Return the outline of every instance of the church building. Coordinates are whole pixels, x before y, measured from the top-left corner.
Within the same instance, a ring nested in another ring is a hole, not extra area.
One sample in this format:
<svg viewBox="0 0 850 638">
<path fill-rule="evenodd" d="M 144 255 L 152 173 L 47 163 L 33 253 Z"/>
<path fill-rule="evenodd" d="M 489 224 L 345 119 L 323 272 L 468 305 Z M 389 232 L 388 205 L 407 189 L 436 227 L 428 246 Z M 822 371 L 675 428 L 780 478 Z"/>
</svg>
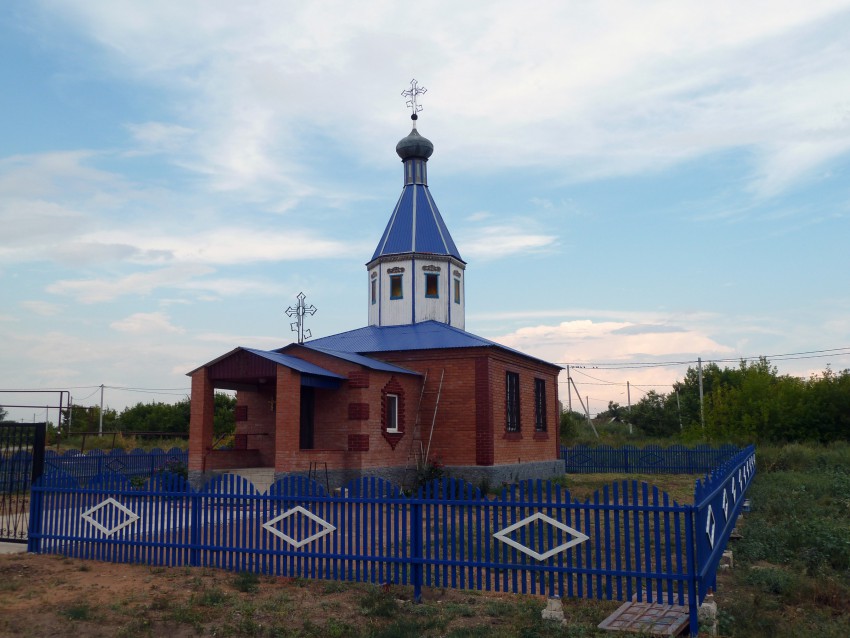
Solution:
<svg viewBox="0 0 850 638">
<path fill-rule="evenodd" d="M 363 476 L 376 475 L 406 486 L 424 469 L 439 465 L 449 475 L 489 485 L 562 475 L 565 467 L 559 457 L 558 366 L 465 331 L 465 263 L 429 191 L 426 168 L 435 146 L 417 131 L 417 94 L 423 91 L 414 82 L 405 94 L 411 98 L 413 128 L 395 147 L 403 166 L 403 189 L 384 232 L 366 266 L 368 325 L 351 331 L 295 343 L 271 351 L 239 347 L 189 373 L 192 379 L 189 475 L 197 483 L 215 472 L 265 468 L 277 478 L 291 474 L 309 474 L 334 487 Z M 236 436 L 230 449 L 214 449 L 213 424 L 215 390 L 236 390 Z"/>
</svg>

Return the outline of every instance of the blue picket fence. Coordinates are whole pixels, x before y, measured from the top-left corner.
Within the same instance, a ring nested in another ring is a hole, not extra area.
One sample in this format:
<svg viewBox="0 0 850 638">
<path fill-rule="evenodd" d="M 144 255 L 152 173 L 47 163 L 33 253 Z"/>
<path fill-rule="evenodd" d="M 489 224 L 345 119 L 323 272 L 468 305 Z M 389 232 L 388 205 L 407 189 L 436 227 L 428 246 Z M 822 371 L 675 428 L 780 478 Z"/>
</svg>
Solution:
<svg viewBox="0 0 850 638">
<path fill-rule="evenodd" d="M 697 581 L 699 585 L 699 600 L 703 599 L 709 588 L 716 589 L 716 573 L 721 559 L 744 503 L 744 496 L 755 474 L 756 466 L 754 446 L 748 446 L 703 479 L 696 482 L 694 504 L 694 513 L 697 524 L 696 535 L 696 551 L 699 570 Z"/>
<path fill-rule="evenodd" d="M 127 452 L 122 449 L 114 449 L 107 452 L 97 449 L 83 453 L 77 450 L 70 450 L 60 453 L 53 450 L 44 450 L 44 473 L 48 475 L 58 473 L 64 476 L 72 477 L 81 485 L 88 483 L 97 476 L 106 473 L 119 474 L 134 482 L 144 481 L 157 473 L 168 471 L 175 473 L 184 473 L 188 465 L 188 451 L 175 448 L 165 451 L 155 448 L 149 451 L 138 449 Z M 32 453 L 28 451 L 19 451 L 7 458 L 0 458 L 0 490 L 9 482 L 23 483 L 28 490 L 32 466 Z"/>
<path fill-rule="evenodd" d="M 705 545 L 706 523 L 725 502 L 718 495 L 727 488 L 737 490 L 726 511 L 726 522 L 735 520 L 754 469 L 754 448 L 747 448 L 697 485 L 694 504 L 678 504 L 666 493 L 644 483 L 621 480 L 601 489 L 584 502 L 572 498 L 567 490 L 548 482 L 530 481 L 507 487 L 495 498 L 460 480 L 444 479 L 429 483 L 409 498 L 395 485 L 374 477 L 351 482 L 340 493 L 330 494 L 321 485 L 302 476 L 282 479 L 260 494 L 250 482 L 236 475 L 220 475 L 196 491 L 181 476 L 156 472 L 144 486 L 135 486 L 123 475 L 101 474 L 81 488 L 77 478 L 52 471 L 33 484 L 29 551 L 59 553 L 80 558 L 174 566 L 206 566 L 284 576 L 412 585 L 417 599 L 423 587 L 445 587 L 603 599 L 632 600 L 687 605 L 691 611 L 692 632 L 696 631 L 696 610 L 715 578 L 717 550 L 729 536 L 719 522 L 708 550 Z M 743 482 L 730 487 L 742 471 Z"/>
<path fill-rule="evenodd" d="M 605 445 L 597 446 L 580 445 L 561 448 L 561 458 L 565 461 L 567 473 L 641 473 L 704 474 L 714 470 L 739 452 L 740 448 L 729 444 L 718 447 L 712 447 L 701 444 L 691 449 L 677 444 L 666 448 L 655 445 L 640 448 L 625 446 L 616 448 Z"/>
</svg>

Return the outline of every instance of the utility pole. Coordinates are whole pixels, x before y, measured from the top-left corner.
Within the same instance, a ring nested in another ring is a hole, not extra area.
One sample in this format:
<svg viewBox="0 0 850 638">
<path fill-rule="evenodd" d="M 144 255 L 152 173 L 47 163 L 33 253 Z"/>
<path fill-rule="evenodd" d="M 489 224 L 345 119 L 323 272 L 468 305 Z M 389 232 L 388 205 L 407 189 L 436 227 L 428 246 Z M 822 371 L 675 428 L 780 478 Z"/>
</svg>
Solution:
<svg viewBox="0 0 850 638">
<path fill-rule="evenodd" d="M 630 418 L 631 409 L 630 390 L 630 383 L 627 379 L 627 400 L 628 404 L 629 424 L 629 433 L 633 435 L 633 427 Z"/>
<path fill-rule="evenodd" d="M 103 432 L 103 412 L 104 390 L 104 384 L 101 384 L 100 389 L 100 406 L 99 425 L 99 429 L 98 436 L 102 436 Z"/>
<path fill-rule="evenodd" d="M 577 394 L 578 399 L 585 411 L 587 420 L 598 440 L 600 438 L 598 432 L 595 427 L 590 417 L 589 406 L 589 398 L 586 406 L 581 398 L 580 394 L 574 382 L 570 378 L 570 381 Z"/>
<path fill-rule="evenodd" d="M 676 388 L 677 405 L 680 427 L 680 431 L 684 430 L 683 429 L 681 414 L 681 410 L 679 394 L 678 388 Z"/>
<path fill-rule="evenodd" d="M 568 412 L 572 412 L 571 401 L 571 395 L 572 389 L 570 383 L 571 383 L 570 370 L 570 366 L 568 365 L 566 366 L 567 374 L 568 396 Z"/>
<path fill-rule="evenodd" d="M 703 379 L 703 375 L 701 357 L 698 357 L 698 373 L 699 387 L 700 409 L 701 425 L 704 430 L 704 420 L 704 402 Z"/>
</svg>

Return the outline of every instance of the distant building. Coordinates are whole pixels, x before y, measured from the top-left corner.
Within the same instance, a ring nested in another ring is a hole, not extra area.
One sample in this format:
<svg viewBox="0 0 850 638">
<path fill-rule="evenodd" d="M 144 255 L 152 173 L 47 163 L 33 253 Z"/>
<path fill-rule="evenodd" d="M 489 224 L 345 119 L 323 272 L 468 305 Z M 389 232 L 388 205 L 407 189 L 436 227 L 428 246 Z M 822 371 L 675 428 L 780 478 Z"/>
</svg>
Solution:
<svg viewBox="0 0 850 638">
<path fill-rule="evenodd" d="M 412 129 L 395 147 L 404 168 L 404 188 L 367 267 L 368 326 L 270 351 L 239 347 L 189 373 L 192 379 L 190 453 L 189 468 L 194 481 L 216 471 L 263 467 L 274 468 L 275 477 L 319 471 L 317 477 L 336 486 L 363 475 L 377 475 L 408 485 L 418 466 L 435 463 L 445 466 L 447 473 L 478 483 L 485 480 L 492 484 L 563 474 L 563 462 L 559 460 L 557 376 L 561 368 L 465 331 L 465 264 L 429 191 L 426 168 L 434 145 L 417 132 L 415 108 Z M 235 445 L 230 450 L 212 450 L 215 389 L 237 390 Z"/>
</svg>

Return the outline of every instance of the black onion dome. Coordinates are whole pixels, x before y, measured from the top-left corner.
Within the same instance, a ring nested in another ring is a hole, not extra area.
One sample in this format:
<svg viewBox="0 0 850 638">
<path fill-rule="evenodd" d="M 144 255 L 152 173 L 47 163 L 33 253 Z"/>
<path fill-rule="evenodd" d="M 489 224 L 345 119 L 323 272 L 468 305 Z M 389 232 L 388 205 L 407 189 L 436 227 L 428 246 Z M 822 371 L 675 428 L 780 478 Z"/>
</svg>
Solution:
<svg viewBox="0 0 850 638">
<path fill-rule="evenodd" d="M 403 161 L 412 158 L 417 158 L 428 159 L 433 153 L 434 147 L 432 142 L 419 134 L 414 125 L 414 127 L 409 135 L 399 141 L 396 147 L 396 152 Z"/>
</svg>

